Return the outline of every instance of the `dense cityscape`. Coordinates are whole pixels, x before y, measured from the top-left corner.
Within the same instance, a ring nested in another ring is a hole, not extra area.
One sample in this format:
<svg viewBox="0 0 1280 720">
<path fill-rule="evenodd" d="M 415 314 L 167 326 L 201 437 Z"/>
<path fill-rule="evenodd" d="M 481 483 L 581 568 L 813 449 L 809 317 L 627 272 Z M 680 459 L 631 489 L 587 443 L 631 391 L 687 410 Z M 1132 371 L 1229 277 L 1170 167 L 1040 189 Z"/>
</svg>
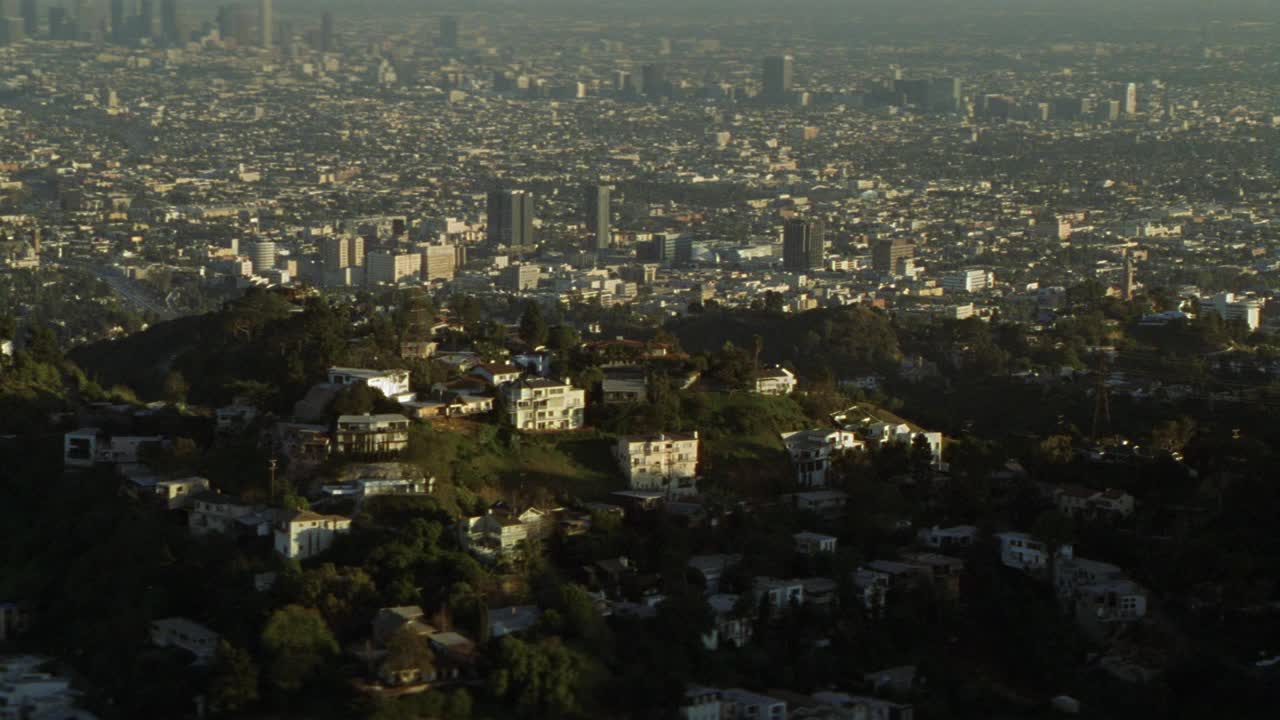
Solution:
<svg viewBox="0 0 1280 720">
<path fill-rule="evenodd" d="M 1280 698 L 1280 490 L 1274 482 L 1280 439 L 1280 134 L 1280 9 L 1261 2 L 901 2 L 535 2 L 0 0 L 0 536 L 0 720 L 199 718 L 886 720 L 1084 716 L 1092 718 L 1271 717 Z"/>
</svg>

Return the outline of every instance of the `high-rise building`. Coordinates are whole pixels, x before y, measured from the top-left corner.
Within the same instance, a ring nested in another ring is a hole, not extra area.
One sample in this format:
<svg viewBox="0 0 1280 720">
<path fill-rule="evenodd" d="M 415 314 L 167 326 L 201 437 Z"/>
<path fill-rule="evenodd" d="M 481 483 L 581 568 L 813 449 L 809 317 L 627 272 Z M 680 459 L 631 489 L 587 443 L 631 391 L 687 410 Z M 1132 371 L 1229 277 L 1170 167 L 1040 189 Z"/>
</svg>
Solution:
<svg viewBox="0 0 1280 720">
<path fill-rule="evenodd" d="M 250 249 L 250 258 L 254 274 L 260 275 L 276 267 L 276 244 L 271 241 L 258 241 L 251 244 Z"/>
<path fill-rule="evenodd" d="M 55 40 L 66 40 L 71 32 L 70 23 L 66 8 L 58 6 L 50 8 L 48 12 L 49 32 L 49 38 Z"/>
<path fill-rule="evenodd" d="M 904 239 L 898 238 L 879 242 L 873 247 L 873 269 L 884 274 L 903 274 L 906 265 L 914 256 L 914 245 Z"/>
<path fill-rule="evenodd" d="M 395 285 L 416 281 L 419 277 L 421 270 L 422 255 L 418 253 L 375 252 L 367 254 L 366 261 L 366 281 L 369 286 L 382 284 Z"/>
<path fill-rule="evenodd" d="M 141 39 L 146 39 L 154 37 L 156 24 L 156 17 L 154 4 L 154 0 L 140 0 L 138 22 L 139 28 L 138 37 Z"/>
<path fill-rule="evenodd" d="M 332 12 L 325 12 L 322 17 L 319 46 L 320 52 L 332 52 L 335 50 L 334 25 L 334 18 Z"/>
<path fill-rule="evenodd" d="M 272 0 L 259 0 L 259 23 L 258 27 L 259 31 L 258 43 L 261 48 L 270 48 L 273 44 L 273 23 Z"/>
<path fill-rule="evenodd" d="M 453 50 L 459 48 L 459 41 L 460 27 L 458 18 L 454 16 L 445 16 L 440 19 L 439 28 L 439 44 L 441 48 Z"/>
<path fill-rule="evenodd" d="M 668 85 L 664 66 L 656 64 L 647 64 L 642 69 L 642 93 L 649 98 L 660 98 L 668 95 Z"/>
<path fill-rule="evenodd" d="M 21 18 L 9 16 L 0 17 L 0 46 L 3 46 L 19 42 L 25 37 L 25 34 Z"/>
<path fill-rule="evenodd" d="M 787 104 L 790 100 L 794 84 L 794 58 L 788 54 L 784 56 L 773 56 L 765 58 L 763 70 L 763 94 L 766 101 L 772 104 Z"/>
<path fill-rule="evenodd" d="M 458 263 L 458 248 L 452 245 L 429 245 L 423 248 L 422 257 L 422 280 L 429 282 L 436 280 L 453 280 L 456 274 Z"/>
<path fill-rule="evenodd" d="M 500 190 L 489 193 L 487 201 L 487 237 L 490 243 L 505 245 L 509 247 L 531 247 L 535 245 L 533 229 L 534 209 L 533 195 L 525 191 Z"/>
<path fill-rule="evenodd" d="M 166 44 L 173 46 L 183 44 L 182 32 L 177 0 L 162 0 L 161 7 L 161 34 Z"/>
<path fill-rule="evenodd" d="M 331 236 L 323 238 L 320 244 L 322 262 L 325 270 L 338 270 L 350 267 L 363 267 L 365 259 L 365 243 L 364 238 L 357 236 Z"/>
<path fill-rule="evenodd" d="M 822 269 L 825 255 L 825 228 L 822 222 L 791 219 L 784 225 L 784 268 L 791 271 L 808 271 Z"/>
<path fill-rule="evenodd" d="M 590 186 L 585 189 L 585 211 L 587 228 L 593 235 L 593 248 L 597 250 L 607 249 L 611 243 L 611 191 L 609 186 Z"/>
<path fill-rule="evenodd" d="M 26 36 L 30 37 L 34 37 L 38 34 L 39 24 L 38 14 L 39 10 L 37 0 L 22 0 L 21 10 L 21 14 L 23 21 L 23 29 Z"/>
<path fill-rule="evenodd" d="M 1122 113 L 1127 116 L 1132 116 L 1137 114 L 1138 110 L 1137 83 L 1129 83 L 1125 86 L 1122 104 Z"/>
<path fill-rule="evenodd" d="M 119 43 L 123 43 L 127 35 L 127 25 L 125 4 L 125 0 L 111 0 L 110 5 L 110 16 L 111 36 L 114 42 Z"/>
</svg>

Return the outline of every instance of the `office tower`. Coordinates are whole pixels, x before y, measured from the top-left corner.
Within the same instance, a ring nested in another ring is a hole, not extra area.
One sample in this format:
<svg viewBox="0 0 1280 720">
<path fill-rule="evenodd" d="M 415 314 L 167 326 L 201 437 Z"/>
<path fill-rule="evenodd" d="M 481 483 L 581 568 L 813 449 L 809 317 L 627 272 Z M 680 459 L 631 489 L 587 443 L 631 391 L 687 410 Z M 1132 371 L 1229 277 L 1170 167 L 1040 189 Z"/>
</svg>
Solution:
<svg viewBox="0 0 1280 720">
<path fill-rule="evenodd" d="M 177 0 L 162 0 L 161 7 L 161 34 L 165 42 L 171 46 L 183 44 L 183 40 L 177 4 Z"/>
<path fill-rule="evenodd" d="M 365 256 L 364 239 L 357 236 L 333 236 L 324 238 L 320 242 L 322 262 L 325 270 L 338 270 L 350 267 L 363 267 Z"/>
<path fill-rule="evenodd" d="M 512 248 L 521 247 L 531 247 L 535 244 L 532 225 L 534 213 L 532 193 L 524 191 L 501 190 L 489 193 L 487 201 L 487 238 L 490 243 L 505 245 Z"/>
<path fill-rule="evenodd" d="M 927 108 L 936 112 L 955 112 L 959 110 L 962 102 L 962 82 L 959 78 L 949 77 L 936 78 L 929 81 Z"/>
<path fill-rule="evenodd" d="M 109 17 L 111 32 L 111 36 L 114 42 L 118 43 L 122 43 L 126 35 L 126 21 L 125 0 L 111 0 L 110 4 Z"/>
<path fill-rule="evenodd" d="M 61 6 L 50 8 L 48 13 L 49 21 L 49 38 L 55 40 L 62 40 L 67 39 L 68 27 L 68 18 L 66 9 Z"/>
<path fill-rule="evenodd" d="M 873 269 L 884 274 L 903 274 L 907 263 L 911 261 L 914 256 L 914 245 L 904 239 L 883 240 L 873 247 Z"/>
<path fill-rule="evenodd" d="M 457 247 L 450 245 L 428 245 L 423 249 L 422 258 L 422 280 L 429 282 L 436 280 L 454 280 L 458 264 L 458 256 Z"/>
<path fill-rule="evenodd" d="M 259 0 L 259 34 L 258 43 L 261 48 L 270 48 L 273 44 L 273 25 L 272 0 Z"/>
<path fill-rule="evenodd" d="M 785 104 L 789 102 L 794 83 L 794 59 L 791 55 L 767 57 L 764 61 L 764 99 L 771 104 Z"/>
<path fill-rule="evenodd" d="M 0 18 L 0 46 L 16 43 L 24 39 L 25 35 L 21 18 L 6 16 Z"/>
<path fill-rule="evenodd" d="M 439 32 L 439 44 L 441 48 L 448 49 L 457 49 L 459 46 L 459 36 L 460 28 L 458 19 L 453 16 L 445 16 L 440 19 Z"/>
<path fill-rule="evenodd" d="M 250 249 L 250 259 L 252 264 L 252 268 L 255 275 L 260 275 L 270 270 L 275 268 L 276 260 L 276 244 L 271 241 L 258 241 L 251 244 Z"/>
<path fill-rule="evenodd" d="M 498 283 L 500 288 L 515 292 L 537 289 L 540 279 L 540 270 L 537 265 L 525 264 L 509 265 L 502 271 Z"/>
<path fill-rule="evenodd" d="M 389 285 L 397 285 L 418 280 L 421 272 L 422 255 L 417 253 L 374 252 L 368 255 L 366 259 L 366 283 L 371 286 L 384 284 Z"/>
<path fill-rule="evenodd" d="M 585 209 L 587 229 L 594 235 L 593 247 L 597 250 L 607 249 L 611 243 L 611 189 L 607 186 L 590 186 L 585 189 Z"/>
<path fill-rule="evenodd" d="M 659 98 L 667 95 L 667 84 L 664 67 L 656 64 L 649 64 L 642 67 L 642 91 L 644 95 L 650 98 Z"/>
<path fill-rule="evenodd" d="M 319 50 L 322 52 L 333 52 L 335 49 L 334 32 L 334 18 L 332 12 L 325 12 L 322 17 Z"/>
<path fill-rule="evenodd" d="M 10 17 L 10 5 L 9 0 L 0 0 L 0 18 L 5 18 Z"/>
<path fill-rule="evenodd" d="M 31 37 L 35 37 L 38 32 L 38 5 L 37 0 L 22 0 L 21 10 L 23 22 L 23 29 L 26 36 Z"/>
<path fill-rule="evenodd" d="M 138 39 L 148 39 L 154 37 L 155 33 L 156 21 L 155 4 L 154 0 L 140 0 L 138 22 L 139 26 Z"/>
<path fill-rule="evenodd" d="M 1129 83 L 1125 86 L 1122 111 L 1125 116 L 1132 116 L 1138 113 L 1137 83 Z"/>
<path fill-rule="evenodd" d="M 825 255 L 825 226 L 819 221 L 807 221 L 793 218 L 784 225 L 784 268 L 791 271 L 808 271 L 822 269 Z"/>
<path fill-rule="evenodd" d="M 678 236 L 662 234 L 655 234 L 645 248 L 639 248 L 637 255 L 638 259 L 655 262 L 667 267 L 673 266 L 676 262 L 678 246 Z"/>
</svg>

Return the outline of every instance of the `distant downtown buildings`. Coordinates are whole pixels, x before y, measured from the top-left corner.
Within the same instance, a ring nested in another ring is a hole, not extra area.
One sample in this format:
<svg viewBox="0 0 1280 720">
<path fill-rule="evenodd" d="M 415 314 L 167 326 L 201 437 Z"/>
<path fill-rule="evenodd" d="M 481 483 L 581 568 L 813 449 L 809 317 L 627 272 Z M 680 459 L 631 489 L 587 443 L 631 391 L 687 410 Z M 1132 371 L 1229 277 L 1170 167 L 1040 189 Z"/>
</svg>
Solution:
<svg viewBox="0 0 1280 720">
<path fill-rule="evenodd" d="M 791 219 L 784 227 L 784 269 L 791 271 L 809 271 L 822 269 L 825 256 L 825 225 L 819 221 L 808 221 L 800 219 Z"/>
<path fill-rule="evenodd" d="M 534 212 L 534 199 L 532 193 L 519 190 L 498 190 L 489 193 L 487 200 L 487 239 L 491 244 L 504 245 L 510 248 L 531 248 L 536 244 L 533 228 Z"/>
</svg>

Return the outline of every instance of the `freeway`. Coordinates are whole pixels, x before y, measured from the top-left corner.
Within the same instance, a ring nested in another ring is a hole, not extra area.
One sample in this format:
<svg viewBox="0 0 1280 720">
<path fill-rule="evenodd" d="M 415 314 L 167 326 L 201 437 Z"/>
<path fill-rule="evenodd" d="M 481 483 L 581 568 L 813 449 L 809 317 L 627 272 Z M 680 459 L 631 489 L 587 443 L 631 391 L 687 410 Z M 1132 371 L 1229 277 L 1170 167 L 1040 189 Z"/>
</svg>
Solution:
<svg viewBox="0 0 1280 720">
<path fill-rule="evenodd" d="M 138 282 L 111 271 L 108 267 L 78 260 L 64 260 L 60 263 L 66 267 L 88 272 L 104 282 L 134 310 L 160 320 L 174 319 L 177 315 L 172 311 L 146 287 Z"/>
</svg>

